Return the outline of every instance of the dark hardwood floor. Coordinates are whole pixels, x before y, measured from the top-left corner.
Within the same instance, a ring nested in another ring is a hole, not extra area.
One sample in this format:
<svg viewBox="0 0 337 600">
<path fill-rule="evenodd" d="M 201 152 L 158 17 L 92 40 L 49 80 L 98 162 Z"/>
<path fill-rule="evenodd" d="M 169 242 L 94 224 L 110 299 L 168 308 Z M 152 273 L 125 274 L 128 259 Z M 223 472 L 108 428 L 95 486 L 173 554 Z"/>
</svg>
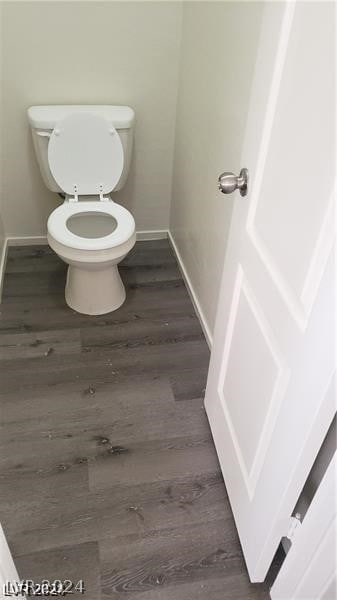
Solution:
<svg viewBox="0 0 337 600">
<path fill-rule="evenodd" d="M 10 248 L 1 312 L 0 390 L 1 440 L 0 519 L 22 578 L 85 580 L 86 600 L 263 600 L 269 598 L 266 585 L 250 585 L 203 405 L 209 352 L 190 300 L 167 241 L 139 242 L 121 266 L 121 274 L 127 288 L 127 301 L 117 312 L 98 317 L 77 314 L 66 306 L 64 298 L 65 266 L 47 246 Z M 83 597 L 78 593 L 69 597 Z"/>
</svg>

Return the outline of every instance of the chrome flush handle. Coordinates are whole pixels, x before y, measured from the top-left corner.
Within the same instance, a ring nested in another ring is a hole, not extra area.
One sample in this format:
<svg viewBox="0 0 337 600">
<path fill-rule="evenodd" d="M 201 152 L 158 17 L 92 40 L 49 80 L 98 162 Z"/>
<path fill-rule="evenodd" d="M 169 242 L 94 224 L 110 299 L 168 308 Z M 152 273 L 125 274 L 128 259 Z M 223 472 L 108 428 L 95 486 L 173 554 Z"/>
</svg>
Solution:
<svg viewBox="0 0 337 600">
<path fill-rule="evenodd" d="M 220 175 L 218 181 L 218 186 L 220 191 L 225 194 L 229 194 L 233 192 L 238 189 L 240 192 L 241 196 L 245 196 L 248 191 L 248 180 L 249 178 L 248 169 L 242 168 L 240 172 L 239 176 L 235 176 L 233 172 L 225 172 Z"/>
</svg>

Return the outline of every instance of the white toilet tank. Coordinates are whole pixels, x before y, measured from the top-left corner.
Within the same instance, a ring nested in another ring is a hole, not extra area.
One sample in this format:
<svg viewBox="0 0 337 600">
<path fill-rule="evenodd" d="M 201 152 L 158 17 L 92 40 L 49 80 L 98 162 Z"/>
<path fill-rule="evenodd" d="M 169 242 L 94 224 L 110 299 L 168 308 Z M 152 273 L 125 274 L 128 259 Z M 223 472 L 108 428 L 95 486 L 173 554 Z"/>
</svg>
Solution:
<svg viewBox="0 0 337 600">
<path fill-rule="evenodd" d="M 47 188 L 54 192 L 63 192 L 54 179 L 50 170 L 48 160 L 48 144 L 50 135 L 57 122 L 69 115 L 78 112 L 90 112 L 105 117 L 118 132 L 123 146 L 124 156 L 124 165 L 122 174 L 114 191 L 120 190 L 124 185 L 128 175 L 131 160 L 133 140 L 133 130 L 135 114 L 132 108 L 125 106 L 101 105 L 47 105 L 43 106 L 33 106 L 28 109 L 28 117 L 32 132 L 34 146 L 39 166 L 43 180 Z"/>
</svg>

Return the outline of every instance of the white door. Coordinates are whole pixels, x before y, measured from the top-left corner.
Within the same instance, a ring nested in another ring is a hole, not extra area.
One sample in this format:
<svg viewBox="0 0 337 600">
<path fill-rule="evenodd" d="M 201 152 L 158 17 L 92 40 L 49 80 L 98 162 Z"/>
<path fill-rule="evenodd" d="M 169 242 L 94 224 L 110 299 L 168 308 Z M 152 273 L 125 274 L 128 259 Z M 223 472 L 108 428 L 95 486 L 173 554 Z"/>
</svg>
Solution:
<svg viewBox="0 0 337 600">
<path fill-rule="evenodd" d="M 11 555 L 6 539 L 1 524 L 0 526 L 0 600 L 4 599 L 8 593 L 6 595 L 6 586 L 7 582 L 11 582 L 15 585 L 19 580 L 18 574 Z"/>
<path fill-rule="evenodd" d="M 242 198 L 236 190 L 235 206 L 220 293 L 205 404 L 251 581 L 263 581 L 281 537 L 287 534 L 291 514 L 299 494 L 335 411 L 335 396 L 332 389 L 334 300 L 333 245 L 333 203 L 336 183 L 335 120 L 336 105 L 335 82 L 335 3 L 319 2 L 266 2 L 243 147 L 241 167 L 249 168 L 250 178 L 248 195 Z"/>
</svg>

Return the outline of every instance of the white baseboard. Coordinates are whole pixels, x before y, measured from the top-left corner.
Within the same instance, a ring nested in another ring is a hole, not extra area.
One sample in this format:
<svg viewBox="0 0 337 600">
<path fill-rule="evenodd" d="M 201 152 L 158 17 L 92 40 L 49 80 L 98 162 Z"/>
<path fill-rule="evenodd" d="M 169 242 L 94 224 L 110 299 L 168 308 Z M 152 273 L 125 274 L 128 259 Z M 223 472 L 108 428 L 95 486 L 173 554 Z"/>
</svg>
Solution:
<svg viewBox="0 0 337 600">
<path fill-rule="evenodd" d="M 3 285 L 5 273 L 7 258 L 8 245 L 8 241 L 6 237 L 4 240 L 4 244 L 2 250 L 0 258 L 0 303 L 2 298 Z"/>
<path fill-rule="evenodd" d="M 168 236 L 168 231 L 166 230 L 152 230 L 154 231 L 149 230 L 146 230 L 142 231 L 138 231 L 136 232 L 136 236 L 138 241 L 149 240 L 153 240 L 166 239 Z"/>
<path fill-rule="evenodd" d="M 7 238 L 7 243 L 8 247 L 19 246 L 47 245 L 48 241 L 47 243 L 47 237 L 45 236 L 26 236 L 22 237 L 14 236 L 10 236 L 8 237 Z"/>
<path fill-rule="evenodd" d="M 168 238 L 178 263 L 180 270 L 193 305 L 195 311 L 199 320 L 208 345 L 211 351 L 213 340 L 212 334 L 208 325 L 202 309 L 185 266 L 180 253 L 171 232 L 168 230 Z"/>
</svg>

